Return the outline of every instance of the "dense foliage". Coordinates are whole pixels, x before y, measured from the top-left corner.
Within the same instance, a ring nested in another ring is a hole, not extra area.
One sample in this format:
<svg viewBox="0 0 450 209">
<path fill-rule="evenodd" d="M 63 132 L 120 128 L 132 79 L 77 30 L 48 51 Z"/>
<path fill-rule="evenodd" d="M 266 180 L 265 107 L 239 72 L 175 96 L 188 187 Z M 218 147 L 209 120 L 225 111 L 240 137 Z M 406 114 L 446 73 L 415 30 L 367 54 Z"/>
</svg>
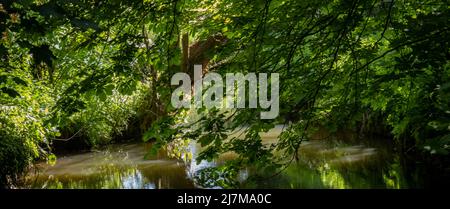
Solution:
<svg viewBox="0 0 450 209">
<path fill-rule="evenodd" d="M 310 138 L 319 127 L 326 127 L 330 132 L 347 129 L 360 134 L 391 134 L 399 152 L 416 155 L 417 160 L 433 159 L 439 162 L 436 166 L 448 173 L 448 156 L 450 140 L 450 57 L 449 4 L 445 1 L 350 0 L 298 1 L 274 0 L 239 1 L 209 0 L 202 1 L 154 0 L 107 1 L 87 0 L 0 0 L 0 30 L 2 34 L 0 48 L 0 90 L 1 96 L 0 129 L 0 185 L 10 182 L 37 158 L 52 159 L 50 145 L 57 141 L 80 140 L 91 146 L 107 143 L 112 139 L 125 135 L 156 141 L 156 148 L 181 139 L 197 140 L 205 149 L 198 159 L 213 159 L 223 152 L 235 152 L 239 157 L 209 176 L 236 175 L 236 170 L 245 165 L 268 169 L 281 169 L 283 165 L 301 157 L 296 155 L 301 142 Z M 273 120 L 260 120 L 260 109 L 238 109 L 227 112 L 201 109 L 177 110 L 170 107 L 170 79 L 173 74 L 205 63 L 208 70 L 223 74 L 235 72 L 280 73 L 280 116 Z M 259 133 L 270 129 L 277 124 L 286 124 L 285 129 L 275 146 L 267 146 L 262 143 Z M 181 41 L 186 38 L 193 43 L 189 49 L 190 56 L 186 64 Z M 229 140 L 228 133 L 242 127 L 245 133 Z M 226 182 L 219 186 L 234 185 Z"/>
</svg>

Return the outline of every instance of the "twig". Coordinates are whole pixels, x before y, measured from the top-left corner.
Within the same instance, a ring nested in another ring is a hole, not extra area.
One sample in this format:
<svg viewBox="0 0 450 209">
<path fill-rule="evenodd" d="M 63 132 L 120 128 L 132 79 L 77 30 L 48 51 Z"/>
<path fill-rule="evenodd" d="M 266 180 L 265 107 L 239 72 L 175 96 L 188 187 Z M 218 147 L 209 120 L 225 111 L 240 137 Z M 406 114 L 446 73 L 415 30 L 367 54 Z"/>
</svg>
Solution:
<svg viewBox="0 0 450 209">
<path fill-rule="evenodd" d="M 78 130 L 75 134 L 68 138 L 64 139 L 59 139 L 55 138 L 51 140 L 64 141 L 68 141 L 75 137 L 79 133 L 80 133 L 82 129 L 83 131 L 83 126 L 82 128 Z"/>
</svg>

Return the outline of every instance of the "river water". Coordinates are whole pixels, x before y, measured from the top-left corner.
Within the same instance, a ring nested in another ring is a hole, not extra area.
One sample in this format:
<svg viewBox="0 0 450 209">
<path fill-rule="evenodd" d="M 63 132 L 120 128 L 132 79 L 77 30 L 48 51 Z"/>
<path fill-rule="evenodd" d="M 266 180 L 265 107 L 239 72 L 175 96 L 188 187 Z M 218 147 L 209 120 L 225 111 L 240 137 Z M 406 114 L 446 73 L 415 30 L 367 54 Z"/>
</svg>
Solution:
<svg viewBox="0 0 450 209">
<path fill-rule="evenodd" d="M 247 180 L 250 173 L 243 169 L 239 176 L 243 188 L 411 188 L 422 187 L 421 174 L 420 169 L 415 169 L 414 173 L 405 173 L 401 158 L 392 151 L 385 139 L 376 139 L 352 140 L 329 137 L 325 139 L 310 140 L 302 143 L 299 152 L 299 161 L 292 164 L 279 174 L 269 179 Z M 101 150 L 58 157 L 56 164 L 52 165 L 42 163 L 37 165 L 35 171 L 30 173 L 26 179 L 26 188 L 123 188 L 128 189 L 141 188 L 148 189 L 171 188 L 193 188 L 204 187 L 193 180 L 197 172 L 204 168 L 219 165 L 233 157 L 229 155 L 221 156 L 217 161 L 211 162 L 202 161 L 199 165 L 194 160 L 186 161 L 172 157 L 163 151 L 154 156 L 143 159 L 152 144 L 136 143 L 125 144 L 111 145 Z M 263 143 L 270 143 L 274 142 L 281 130 L 280 126 L 262 135 Z M 190 156 L 195 159 L 201 149 L 199 145 L 191 143 L 187 147 Z"/>
</svg>

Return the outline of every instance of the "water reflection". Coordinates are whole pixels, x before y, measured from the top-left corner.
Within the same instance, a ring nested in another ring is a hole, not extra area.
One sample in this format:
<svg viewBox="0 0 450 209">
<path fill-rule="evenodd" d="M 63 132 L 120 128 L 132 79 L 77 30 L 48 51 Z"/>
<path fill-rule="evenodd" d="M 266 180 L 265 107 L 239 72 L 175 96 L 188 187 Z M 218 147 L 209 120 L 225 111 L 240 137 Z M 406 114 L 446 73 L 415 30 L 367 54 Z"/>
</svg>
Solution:
<svg viewBox="0 0 450 209">
<path fill-rule="evenodd" d="M 232 154 L 223 155 L 217 160 L 213 162 L 202 161 L 198 165 L 195 160 L 201 150 L 200 146 L 194 143 L 188 143 L 185 149 L 174 147 L 170 149 L 183 150 L 188 153 L 166 155 L 165 150 L 145 160 L 144 157 L 151 145 L 138 143 L 137 144 L 113 145 L 101 151 L 85 153 L 58 158 L 57 162 L 54 166 L 39 164 L 39 172 L 27 178 L 27 187 L 36 188 L 121 188 L 132 189 L 143 188 L 148 189 L 171 188 L 183 188 L 206 187 L 200 182 L 193 182 L 194 177 L 200 170 L 219 165 L 234 157 Z M 313 140 L 302 143 L 300 150 L 300 161 L 292 164 L 279 175 L 270 178 L 248 179 L 252 173 L 250 168 L 242 170 L 239 175 L 240 188 L 409 188 L 412 184 L 405 179 L 399 156 L 395 155 L 387 144 L 380 140 L 349 140 L 328 139 L 324 140 Z M 263 143 L 269 144 L 275 142 L 282 128 L 277 126 L 275 129 L 267 133 L 262 134 Z M 181 157 L 185 160 L 176 160 L 173 156 Z M 271 176 L 272 172 L 266 175 Z"/>
<path fill-rule="evenodd" d="M 294 163 L 287 168 L 284 172 L 274 178 L 257 180 L 245 186 L 252 188 L 332 188 L 337 189 L 360 188 L 406 188 L 411 187 L 406 183 L 399 161 L 399 157 L 393 154 L 390 147 L 369 139 L 369 144 L 360 144 L 354 145 L 355 142 L 347 142 L 336 140 L 313 140 L 308 142 L 304 142 L 300 150 L 300 158 L 299 162 Z"/>
<path fill-rule="evenodd" d="M 117 145 L 108 147 L 104 151 L 81 154 L 58 158 L 57 163 L 53 166 L 42 164 L 38 165 L 40 171 L 35 175 L 28 176 L 28 181 L 31 188 L 114 188 L 137 189 L 182 188 L 194 188 L 193 184 L 186 174 L 184 163 L 178 160 L 170 159 L 161 152 L 157 156 L 146 159 L 143 157 L 146 153 L 149 147 L 142 144 L 132 144 L 128 145 Z"/>
</svg>

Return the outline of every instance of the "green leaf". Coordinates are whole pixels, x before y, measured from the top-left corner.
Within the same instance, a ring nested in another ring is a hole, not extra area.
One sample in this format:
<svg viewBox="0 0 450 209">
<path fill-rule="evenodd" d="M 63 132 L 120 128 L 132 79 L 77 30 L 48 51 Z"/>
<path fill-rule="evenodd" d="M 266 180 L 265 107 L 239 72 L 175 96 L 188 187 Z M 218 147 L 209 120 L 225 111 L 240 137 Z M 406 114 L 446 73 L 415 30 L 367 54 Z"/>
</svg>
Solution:
<svg viewBox="0 0 450 209">
<path fill-rule="evenodd" d="M 2 93 L 4 93 L 13 98 L 20 97 L 21 95 L 15 90 L 11 88 L 7 87 L 3 87 L 0 89 Z"/>
</svg>

